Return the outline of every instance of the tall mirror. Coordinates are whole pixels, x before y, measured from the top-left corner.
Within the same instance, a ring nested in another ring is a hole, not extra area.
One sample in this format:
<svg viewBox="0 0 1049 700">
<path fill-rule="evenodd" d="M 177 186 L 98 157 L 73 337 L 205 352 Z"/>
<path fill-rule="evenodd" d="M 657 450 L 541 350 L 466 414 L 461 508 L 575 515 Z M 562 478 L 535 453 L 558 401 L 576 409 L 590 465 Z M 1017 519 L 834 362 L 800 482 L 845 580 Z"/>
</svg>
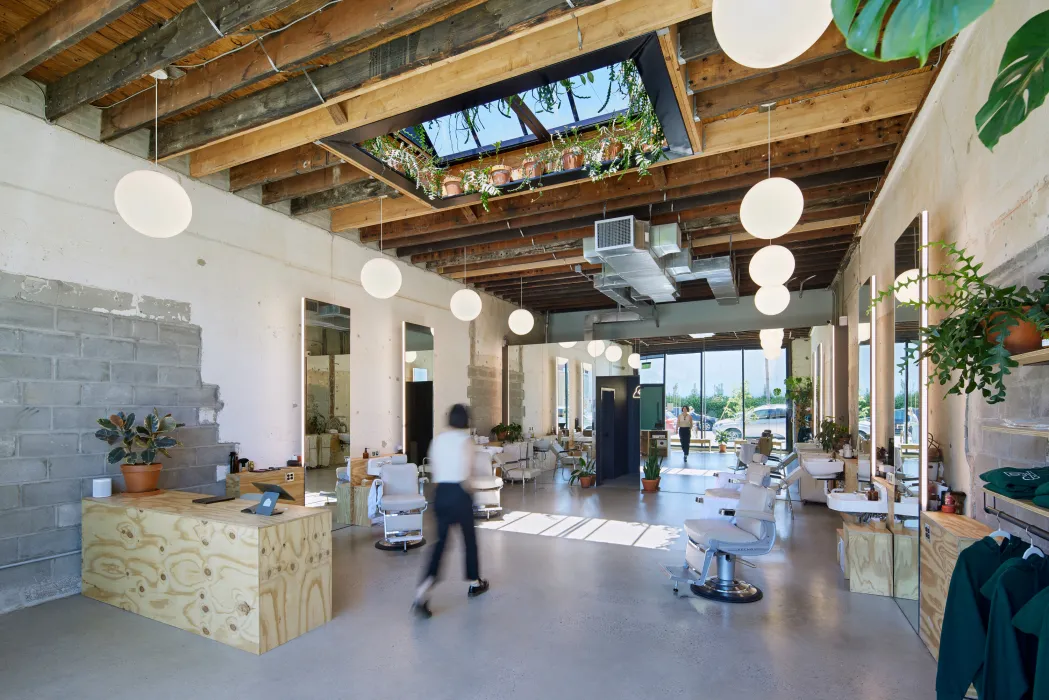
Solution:
<svg viewBox="0 0 1049 700">
<path fill-rule="evenodd" d="M 894 284 L 915 280 L 892 296 L 893 353 L 891 370 L 893 377 L 891 394 L 884 402 L 888 420 L 883 422 L 889 430 L 883 445 L 886 470 L 891 472 L 896 494 L 894 533 L 895 564 L 894 593 L 897 603 L 914 629 L 918 629 L 918 594 L 919 576 L 918 517 L 925 480 L 922 468 L 925 445 L 925 409 L 922 403 L 922 364 L 918 357 L 919 330 L 923 314 L 919 276 L 925 272 L 921 246 L 926 239 L 926 214 L 915 219 L 898 237 L 894 250 Z"/>
<path fill-rule="evenodd" d="M 857 331 L 858 355 L 855 380 L 856 390 L 856 398 L 855 413 L 857 422 L 856 439 L 860 465 L 859 470 L 861 480 L 870 480 L 872 474 L 871 443 L 875 428 L 874 381 L 873 369 L 875 365 L 874 321 L 871 302 L 872 298 L 873 277 L 860 286 L 857 299 L 858 315 Z"/>
<path fill-rule="evenodd" d="M 556 399 L 555 408 L 555 425 L 559 434 L 568 435 L 570 430 L 569 417 L 569 360 L 557 356 L 556 361 L 555 384 Z"/>
<path fill-rule="evenodd" d="M 435 360 L 433 328 L 406 322 L 403 329 L 404 394 L 403 398 L 404 442 L 403 448 L 410 462 L 419 465 L 427 455 L 434 432 L 434 394 L 433 389 Z"/>
<path fill-rule="evenodd" d="M 349 309 L 338 305 L 304 298 L 302 335 L 304 352 L 303 381 L 304 432 L 302 458 L 305 468 L 305 506 L 310 507 L 325 507 L 333 510 L 333 528 L 350 525 L 347 519 L 337 516 L 337 469 L 346 465 L 346 455 L 350 454 L 350 369 L 351 321 Z"/>
</svg>

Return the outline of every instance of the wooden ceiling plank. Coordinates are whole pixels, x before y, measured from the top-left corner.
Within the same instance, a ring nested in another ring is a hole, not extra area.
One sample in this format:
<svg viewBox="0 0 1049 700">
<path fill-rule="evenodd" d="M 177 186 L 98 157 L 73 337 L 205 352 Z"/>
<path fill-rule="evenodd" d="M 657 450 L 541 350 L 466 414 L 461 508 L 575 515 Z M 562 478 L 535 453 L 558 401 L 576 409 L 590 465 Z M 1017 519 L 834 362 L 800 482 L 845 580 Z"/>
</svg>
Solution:
<svg viewBox="0 0 1049 700">
<path fill-rule="evenodd" d="M 381 210 L 378 202 L 363 202 L 333 209 L 331 214 L 332 218 L 332 231 L 337 232 L 344 232 L 371 226 L 378 226 L 380 222 L 388 223 L 418 216 L 425 212 L 433 212 L 432 208 L 421 204 L 411 199 L 402 197 L 394 200 L 386 200 Z"/>
<path fill-rule="evenodd" d="M 649 0 L 603 0 L 595 5 L 591 0 L 578 0 L 573 11 L 561 0 L 524 0 L 498 3 L 506 9 L 499 25 L 508 27 L 494 36 L 470 34 L 474 41 L 459 43 L 443 61 L 427 54 L 428 63 L 416 66 L 418 61 L 392 79 L 375 82 L 368 72 L 368 80 L 336 97 L 334 101 L 353 100 L 347 107 L 350 126 L 359 126 L 529 72 L 629 39 L 710 11 L 711 0 L 663 0 L 655 13 Z M 326 114 L 313 110 L 213 143 L 219 136 L 214 134 L 191 156 L 191 171 L 194 176 L 205 175 L 337 133 Z M 422 32 L 452 30 L 439 24 Z M 454 37 L 463 38 L 462 28 L 455 27 Z M 438 45 L 435 37 L 419 47 Z M 525 13 L 521 5 L 527 5 L 530 12 Z M 514 17 L 527 18 L 513 23 Z"/>
<path fill-rule="evenodd" d="M 346 184 L 314 194 L 293 198 L 291 202 L 291 215 L 297 216 L 324 210 L 337 206 L 342 206 L 381 197 L 400 197 L 400 193 L 379 180 L 371 179 L 366 179 Z"/>
<path fill-rule="evenodd" d="M 0 79 L 13 75 L 21 75 L 99 30 L 126 13 L 143 4 L 146 0 L 63 0 L 48 11 L 40 15 L 0 43 Z"/>
<path fill-rule="evenodd" d="M 320 170 L 275 181 L 262 186 L 262 205 L 268 205 L 293 198 L 314 194 L 337 187 L 341 185 L 365 179 L 369 176 L 359 169 L 349 164 L 339 164 Z"/>
<path fill-rule="evenodd" d="M 421 206 L 433 209 L 433 207 L 412 183 L 406 187 L 403 183 L 405 178 L 383 164 L 379 167 L 375 167 L 376 161 L 366 156 L 364 152 L 351 146 L 345 148 L 327 141 L 321 141 L 318 145 L 344 161 L 351 163 L 374 178 L 380 181 L 406 198 L 414 200 Z"/>
<path fill-rule="evenodd" d="M 685 75 L 682 63 L 679 59 L 679 46 L 678 25 L 673 25 L 657 32 L 662 52 L 672 87 L 690 144 L 693 154 L 702 153 L 703 147 L 703 142 L 701 130 L 701 124 L 696 117 L 693 101 L 688 93 Z"/>
<path fill-rule="evenodd" d="M 687 62 L 693 61 L 722 52 L 714 32 L 712 19 L 711 15 L 703 15 L 679 24 L 679 52 L 682 59 Z"/>
<path fill-rule="evenodd" d="M 45 113 L 49 121 L 65 115 L 80 105 L 94 101 L 130 82 L 142 77 L 214 42 L 219 38 L 215 25 L 223 36 L 252 24 L 292 4 L 295 0 L 199 0 L 168 22 L 155 26 L 51 84 L 46 88 Z"/>
<path fill-rule="evenodd" d="M 230 170 L 230 191 L 236 191 L 257 185 L 263 185 L 283 179 L 316 171 L 341 163 L 341 159 L 315 144 L 307 144 L 235 167 Z"/>
</svg>

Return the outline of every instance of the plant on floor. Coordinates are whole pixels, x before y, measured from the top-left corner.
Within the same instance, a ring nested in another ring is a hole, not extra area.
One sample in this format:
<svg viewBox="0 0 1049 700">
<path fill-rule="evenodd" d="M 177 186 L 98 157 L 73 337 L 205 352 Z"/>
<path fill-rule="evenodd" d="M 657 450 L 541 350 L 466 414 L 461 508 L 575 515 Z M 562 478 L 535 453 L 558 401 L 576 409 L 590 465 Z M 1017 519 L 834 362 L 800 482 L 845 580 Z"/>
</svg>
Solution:
<svg viewBox="0 0 1049 700">
<path fill-rule="evenodd" d="M 899 282 L 876 296 L 874 303 L 902 294 L 905 299 L 917 296 L 907 293 L 923 281 L 935 281 L 942 286 L 943 292 L 929 296 L 928 306 L 941 312 L 945 317 L 940 322 L 918 329 L 920 344 L 915 344 L 900 366 L 927 357 L 934 365 L 929 381 L 948 387 L 947 394 L 967 394 L 979 390 L 990 405 L 1004 401 L 1006 395 L 1005 376 L 1018 365 L 1011 355 L 1040 348 L 1043 333 L 1049 330 L 1049 275 L 1040 276 L 1041 287 L 1031 290 L 1024 286 L 994 286 L 981 271 L 982 265 L 963 249 L 946 242 L 931 242 L 928 247 L 942 250 L 946 260 L 939 271 L 928 273 L 918 279 Z M 902 301 L 898 304 L 917 308 L 921 300 Z"/>
<path fill-rule="evenodd" d="M 578 481 L 583 488 L 590 488 L 596 475 L 596 461 L 593 459 L 588 459 L 580 456 L 577 468 L 571 473 L 569 483 L 572 484 Z"/>
<path fill-rule="evenodd" d="M 178 446 L 179 442 L 168 434 L 185 424 L 177 423 L 170 413 L 162 416 L 155 407 L 153 412 L 146 415 L 141 424 L 136 426 L 135 413 L 126 414 L 121 412 L 96 420 L 100 427 L 94 436 L 107 443 L 111 448 L 107 456 L 108 464 L 121 464 L 126 490 L 130 492 L 142 492 L 156 490 L 161 465 L 155 462 L 158 453 L 170 458 L 169 448 Z"/>
<path fill-rule="evenodd" d="M 836 422 L 834 419 L 828 418 L 822 421 L 816 434 L 816 440 L 820 445 L 824 452 L 831 452 L 832 458 L 837 459 L 838 453 L 851 439 L 851 434 L 848 425 Z"/>
<path fill-rule="evenodd" d="M 651 490 L 656 490 L 660 479 L 662 463 L 662 459 L 657 453 L 655 449 L 655 445 L 651 444 L 643 467 L 643 485 L 646 491 Z M 644 483 L 646 481 L 651 483 Z"/>
<path fill-rule="evenodd" d="M 727 430 L 719 430 L 715 432 L 715 439 L 716 443 L 722 446 L 727 445 L 731 441 L 731 437 Z"/>
</svg>

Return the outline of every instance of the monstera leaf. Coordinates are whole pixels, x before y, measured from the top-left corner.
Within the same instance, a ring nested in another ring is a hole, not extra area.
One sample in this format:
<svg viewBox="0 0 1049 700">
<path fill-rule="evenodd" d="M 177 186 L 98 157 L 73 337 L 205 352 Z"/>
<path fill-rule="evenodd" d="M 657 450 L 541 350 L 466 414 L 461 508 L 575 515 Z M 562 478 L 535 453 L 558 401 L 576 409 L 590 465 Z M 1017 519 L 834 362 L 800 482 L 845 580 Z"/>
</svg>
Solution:
<svg viewBox="0 0 1049 700">
<path fill-rule="evenodd" d="M 1046 66 L 1049 59 L 1049 10 L 1033 17 L 1017 31 L 1009 41 L 999 67 L 998 75 L 992 86 L 987 102 L 976 115 L 976 125 L 980 139 L 992 151 L 1001 138 L 1021 124 L 1032 111 L 1044 103 L 1049 87 L 1046 72 Z"/>
<path fill-rule="evenodd" d="M 831 0 L 835 23 L 846 38 L 846 44 L 852 51 L 876 60 L 889 61 L 915 57 L 924 65 L 933 50 L 955 36 L 992 6 L 994 0 Z"/>
</svg>

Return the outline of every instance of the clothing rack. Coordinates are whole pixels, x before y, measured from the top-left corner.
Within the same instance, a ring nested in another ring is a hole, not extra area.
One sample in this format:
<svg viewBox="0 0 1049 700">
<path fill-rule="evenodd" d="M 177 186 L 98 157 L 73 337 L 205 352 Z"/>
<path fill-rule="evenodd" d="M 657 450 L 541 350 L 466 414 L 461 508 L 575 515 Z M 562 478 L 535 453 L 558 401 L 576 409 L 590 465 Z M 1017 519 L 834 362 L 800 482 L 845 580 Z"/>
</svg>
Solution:
<svg viewBox="0 0 1049 700">
<path fill-rule="evenodd" d="M 1003 511 L 997 508 L 997 499 L 992 495 L 992 505 L 987 505 L 987 494 L 985 490 L 983 494 L 983 507 L 985 513 L 1010 523 L 1021 528 L 1026 532 L 1049 542 L 1049 531 L 1044 529 L 1030 524 L 1017 517 Z"/>
</svg>

